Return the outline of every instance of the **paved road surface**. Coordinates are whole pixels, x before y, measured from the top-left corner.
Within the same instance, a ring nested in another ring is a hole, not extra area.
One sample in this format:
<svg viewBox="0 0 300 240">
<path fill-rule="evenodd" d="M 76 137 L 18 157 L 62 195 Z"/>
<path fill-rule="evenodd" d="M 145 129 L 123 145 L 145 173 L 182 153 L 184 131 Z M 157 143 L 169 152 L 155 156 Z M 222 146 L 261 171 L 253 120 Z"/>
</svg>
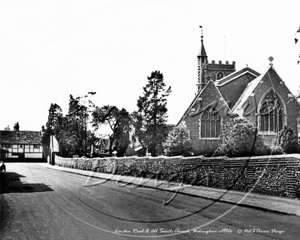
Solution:
<svg viewBox="0 0 300 240">
<path fill-rule="evenodd" d="M 86 177 L 46 168 L 36 163 L 8 163 L 6 177 L 8 184 L 6 191 L 0 195 L 0 239 L 26 239 L 35 240 L 48 239 L 75 239 L 189 239 L 299 239 L 300 227 L 300 217 L 273 213 L 224 203 L 219 203 L 197 197 L 179 194 L 168 204 L 164 206 L 163 202 L 172 198 L 173 194 L 163 191 L 125 185 L 110 181 L 88 187 L 83 186 L 87 179 Z"/>
</svg>

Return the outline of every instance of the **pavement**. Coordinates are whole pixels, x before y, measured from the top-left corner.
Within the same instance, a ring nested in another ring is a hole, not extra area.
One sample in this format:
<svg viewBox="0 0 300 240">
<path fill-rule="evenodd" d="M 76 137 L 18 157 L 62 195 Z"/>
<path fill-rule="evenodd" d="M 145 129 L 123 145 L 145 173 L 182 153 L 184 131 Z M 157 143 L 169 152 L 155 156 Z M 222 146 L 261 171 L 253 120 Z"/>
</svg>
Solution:
<svg viewBox="0 0 300 240">
<path fill-rule="evenodd" d="M 83 170 L 62 167 L 49 165 L 48 163 L 40 163 L 39 165 L 52 169 L 75 174 L 86 176 L 88 177 L 86 181 L 86 186 L 100 184 L 107 180 L 116 181 L 119 186 L 126 184 L 130 184 L 137 187 L 143 187 L 154 188 L 176 193 L 185 194 L 204 198 L 222 202 L 231 203 L 233 207 L 237 205 L 247 207 L 284 214 L 300 216 L 300 200 L 286 197 L 271 196 L 249 192 L 241 192 L 237 191 L 220 189 L 198 186 L 163 181 L 152 179 L 137 178 L 137 177 L 108 174 Z"/>
</svg>

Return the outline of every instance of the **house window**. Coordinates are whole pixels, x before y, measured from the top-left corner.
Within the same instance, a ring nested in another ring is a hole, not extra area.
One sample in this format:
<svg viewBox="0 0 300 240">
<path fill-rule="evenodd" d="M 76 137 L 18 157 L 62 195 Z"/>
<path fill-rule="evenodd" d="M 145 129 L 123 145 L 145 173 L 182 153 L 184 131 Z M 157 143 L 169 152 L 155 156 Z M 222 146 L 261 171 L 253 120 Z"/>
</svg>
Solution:
<svg viewBox="0 0 300 240">
<path fill-rule="evenodd" d="M 260 131 L 265 132 L 277 132 L 283 129 L 283 116 L 284 116 L 283 112 L 283 108 L 281 104 L 279 99 L 274 92 L 275 91 L 270 91 L 266 96 L 263 101 L 261 105 L 260 112 Z"/>
<path fill-rule="evenodd" d="M 221 132 L 221 118 L 219 114 L 208 110 L 204 111 L 201 117 L 201 119 L 200 126 L 201 124 L 200 131 L 201 131 L 200 134 L 201 138 L 217 138 L 220 136 Z"/>
<path fill-rule="evenodd" d="M 9 144 L 1 144 L 1 147 L 6 148 L 11 148 L 11 145 Z"/>
<path fill-rule="evenodd" d="M 34 147 L 35 149 L 39 149 L 40 145 L 35 144 Z"/>
</svg>

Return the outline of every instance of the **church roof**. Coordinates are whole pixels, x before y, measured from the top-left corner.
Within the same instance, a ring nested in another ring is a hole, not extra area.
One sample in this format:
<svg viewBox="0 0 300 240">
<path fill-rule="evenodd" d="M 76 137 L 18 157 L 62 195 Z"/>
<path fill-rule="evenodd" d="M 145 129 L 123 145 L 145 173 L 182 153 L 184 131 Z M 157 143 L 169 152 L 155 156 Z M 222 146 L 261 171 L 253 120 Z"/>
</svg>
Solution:
<svg viewBox="0 0 300 240">
<path fill-rule="evenodd" d="M 260 80 L 263 76 L 254 70 L 248 67 L 247 67 L 240 70 L 230 74 L 223 78 L 214 82 L 212 80 L 208 82 L 202 90 L 196 95 L 194 99 L 185 112 L 179 121 L 177 125 L 181 123 L 189 113 L 199 97 L 200 97 L 205 90 L 208 85 L 213 85 L 216 89 L 220 96 L 224 101 L 226 103 L 226 107 L 229 109 L 236 109 L 237 106 L 241 106 L 238 104 L 243 104 L 257 85 Z M 242 81 L 243 77 L 244 78 L 248 79 L 249 83 L 247 85 L 247 82 L 239 87 L 239 90 L 237 84 L 235 84 L 235 81 Z M 235 101 L 230 101 L 228 95 L 234 96 Z M 228 106 L 229 101 L 233 106 Z M 250 78 L 247 74 L 251 74 Z"/>
<path fill-rule="evenodd" d="M 180 119 L 176 125 L 177 126 L 182 122 L 191 110 L 194 105 L 199 98 L 208 86 L 213 86 L 216 90 L 219 95 L 219 99 L 223 99 L 225 101 L 223 101 L 225 105 L 228 109 L 230 109 L 228 105 L 222 95 L 218 88 L 217 88 L 215 84 L 211 79 L 204 87 L 200 92 L 198 92 L 192 102 L 187 109 Z"/>
<path fill-rule="evenodd" d="M 216 84 L 219 88 L 219 86 L 222 86 L 234 80 L 235 80 L 240 77 L 240 76 L 245 74 L 248 73 L 256 77 L 258 77 L 260 74 L 254 70 L 248 67 L 246 67 L 238 71 L 236 71 L 219 80 L 216 81 Z"/>
<path fill-rule="evenodd" d="M 272 69 L 274 70 L 272 65 L 270 65 L 265 73 L 259 76 L 248 84 L 246 88 L 239 99 L 233 107 L 232 110 L 232 112 L 236 112 L 240 109 L 250 96 L 251 94 L 255 89 L 262 79 L 267 75 L 268 75 L 268 72 Z"/>
<path fill-rule="evenodd" d="M 246 67 L 238 71 L 234 72 L 219 80 L 217 80 L 215 84 L 221 93 L 226 102 L 228 102 L 231 108 L 234 106 L 239 99 L 249 83 L 259 76 L 260 74 L 248 67 Z"/>
</svg>

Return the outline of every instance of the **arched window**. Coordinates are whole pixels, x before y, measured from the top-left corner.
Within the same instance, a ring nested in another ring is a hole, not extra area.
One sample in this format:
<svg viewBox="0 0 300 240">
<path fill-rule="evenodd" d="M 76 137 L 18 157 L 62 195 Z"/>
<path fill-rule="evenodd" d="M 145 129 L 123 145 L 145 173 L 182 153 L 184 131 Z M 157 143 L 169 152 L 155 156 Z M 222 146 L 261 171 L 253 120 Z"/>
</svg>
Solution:
<svg viewBox="0 0 300 240">
<path fill-rule="evenodd" d="M 218 72 L 217 75 L 217 80 L 218 80 L 224 77 L 224 73 L 222 72 Z"/>
<path fill-rule="evenodd" d="M 201 131 L 200 134 L 201 138 L 217 138 L 220 136 L 221 132 L 221 118 L 219 114 L 208 110 L 205 110 L 202 115 L 200 125 L 201 125 L 200 130 Z"/>
<path fill-rule="evenodd" d="M 283 129 L 283 120 L 284 122 L 283 115 L 284 117 L 283 111 L 283 107 L 280 100 L 279 99 L 276 95 L 272 89 L 265 97 L 261 105 L 260 110 L 260 131 L 265 132 L 277 132 Z"/>
</svg>

